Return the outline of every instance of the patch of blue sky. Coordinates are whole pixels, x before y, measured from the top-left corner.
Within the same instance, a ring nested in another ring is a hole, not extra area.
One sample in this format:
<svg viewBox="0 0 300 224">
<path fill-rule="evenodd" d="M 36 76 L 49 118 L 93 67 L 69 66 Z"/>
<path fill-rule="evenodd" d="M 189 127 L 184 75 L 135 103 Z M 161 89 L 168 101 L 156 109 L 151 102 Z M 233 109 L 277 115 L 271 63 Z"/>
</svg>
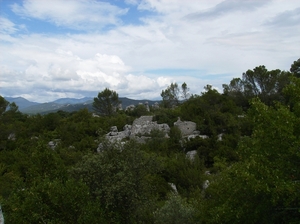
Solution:
<svg viewBox="0 0 300 224">
<path fill-rule="evenodd" d="M 142 19 L 143 18 L 151 17 L 159 14 L 153 11 L 143 10 L 138 9 L 138 4 L 129 4 L 122 0 L 117 0 L 111 1 L 113 0 L 106 0 L 106 2 L 108 2 L 117 6 L 124 9 L 127 8 L 129 9 L 127 13 L 121 16 L 120 17 L 124 25 L 141 25 L 144 23 Z"/>
<path fill-rule="evenodd" d="M 156 13 L 149 11 L 144 11 L 138 10 L 136 6 L 131 6 L 133 7 L 130 7 L 127 13 L 120 17 L 125 25 L 140 25 L 144 24 L 144 21 L 141 19 L 144 18 L 151 17 L 157 15 Z"/>
<path fill-rule="evenodd" d="M 30 33 L 57 34 L 66 34 L 64 33 L 75 34 L 89 32 L 107 32 L 115 28 L 117 26 L 112 24 L 108 24 L 105 26 L 94 29 L 77 29 L 76 27 L 70 28 L 72 27 L 60 26 L 54 24 L 50 21 L 46 21 L 33 18 L 24 17 L 16 15 L 11 9 L 12 4 L 22 4 L 22 1 L 15 0 L 17 1 L 0 0 L 1 8 L 1 16 L 5 17 L 14 23 L 18 26 L 22 25 L 23 28 L 25 24 L 25 29 L 18 29 L 18 34 Z M 123 25 L 141 25 L 144 23 L 142 19 L 143 18 L 151 17 L 156 15 L 156 13 L 152 11 L 143 10 L 139 10 L 137 5 L 131 5 L 127 4 L 123 1 L 107 1 L 108 3 L 113 4 L 123 9 L 129 8 L 128 12 L 123 15 L 119 17 Z"/>
<path fill-rule="evenodd" d="M 69 28 L 65 26 L 57 26 L 57 25 L 50 22 L 32 18 L 26 23 L 25 24 L 26 26 L 28 31 L 31 33 L 35 33 L 52 34 L 64 34 L 68 33 L 73 34 L 82 33 L 82 30 L 72 29 Z"/>
<path fill-rule="evenodd" d="M 43 21 L 38 19 L 30 18 L 17 15 L 11 10 L 12 1 L 5 0 L 1 2 L 0 1 L 1 7 L 1 16 L 2 16 L 8 19 L 15 24 L 15 26 L 17 30 L 17 32 L 11 35 L 14 36 L 19 34 L 36 33 L 44 33 L 42 34 L 53 33 L 59 34 L 68 33 L 75 33 L 79 32 L 76 30 L 55 26 L 57 25 L 51 23 L 47 21 Z M 21 1 L 13 1 L 13 2 L 18 4 L 23 2 Z"/>
</svg>

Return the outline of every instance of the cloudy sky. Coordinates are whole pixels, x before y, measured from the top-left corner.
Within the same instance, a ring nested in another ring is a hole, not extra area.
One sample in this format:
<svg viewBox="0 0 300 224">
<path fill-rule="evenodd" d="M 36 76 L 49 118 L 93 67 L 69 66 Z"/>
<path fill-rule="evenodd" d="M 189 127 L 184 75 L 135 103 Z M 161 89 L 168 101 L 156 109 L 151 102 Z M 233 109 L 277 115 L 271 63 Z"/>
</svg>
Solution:
<svg viewBox="0 0 300 224">
<path fill-rule="evenodd" d="M 233 77 L 241 77 L 242 73 L 263 64 L 270 70 L 274 69 L 289 70 L 291 64 L 300 57 L 300 0 L 294 0 L 95 0 L 0 0 L 1 7 L 0 20 L 0 96 L 21 96 L 35 102 L 45 102 L 65 97 L 81 98 L 86 96 L 94 97 L 106 87 L 116 91 L 122 97 L 137 99 L 160 99 L 160 92 L 173 82 L 181 84 L 186 81 L 191 93 L 200 94 L 207 83 L 222 92 L 222 84 L 228 84 Z"/>
</svg>

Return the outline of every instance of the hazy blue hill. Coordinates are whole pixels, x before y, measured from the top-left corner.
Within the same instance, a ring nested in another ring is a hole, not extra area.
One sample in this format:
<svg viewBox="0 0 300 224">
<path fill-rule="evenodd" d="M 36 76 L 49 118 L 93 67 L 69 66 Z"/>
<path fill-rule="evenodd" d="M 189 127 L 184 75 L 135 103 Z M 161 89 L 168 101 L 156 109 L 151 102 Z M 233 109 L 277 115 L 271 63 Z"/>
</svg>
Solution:
<svg viewBox="0 0 300 224">
<path fill-rule="evenodd" d="M 5 97 L 6 100 L 10 102 L 14 102 L 18 105 L 19 109 L 22 113 L 33 114 L 38 114 L 36 113 L 45 114 L 61 110 L 69 112 L 77 111 L 81 109 L 87 108 L 88 110 L 92 112 L 93 108 L 92 104 L 93 102 L 93 98 L 91 97 L 85 97 L 80 99 L 70 98 L 64 98 L 58 99 L 52 102 L 46 103 L 38 103 L 29 101 L 24 98 L 20 97 L 12 98 L 14 97 Z M 159 102 L 160 101 L 142 100 L 138 100 L 130 99 L 126 97 L 121 97 L 118 99 L 122 102 L 122 106 L 124 110 L 128 105 L 137 105 L 141 103 L 143 104 L 147 101 L 149 106 L 153 105 L 155 102 Z"/>
<path fill-rule="evenodd" d="M 29 101 L 26 99 L 22 97 L 4 97 L 7 101 L 11 103 L 14 102 L 15 102 L 17 106 L 18 106 L 20 111 L 21 111 L 25 108 L 36 105 L 39 105 L 39 103 Z"/>
<path fill-rule="evenodd" d="M 44 103 L 27 107 L 19 111 L 30 114 L 43 113 L 47 111 L 51 111 L 58 110 L 62 107 L 64 107 L 64 105 L 56 103 L 51 103 L 53 102 L 49 103 Z"/>
<path fill-rule="evenodd" d="M 93 110 L 92 103 L 82 103 L 80 104 L 71 104 L 61 105 L 61 107 L 51 110 L 47 110 L 39 112 L 41 114 L 54 113 L 60 110 L 68 112 L 72 112 L 81 110 L 82 109 L 86 108 L 90 111 L 92 112 Z"/>
<path fill-rule="evenodd" d="M 145 104 L 143 103 L 148 102 L 149 107 L 150 106 L 157 102 L 161 102 L 159 101 L 146 100 L 137 100 L 131 99 L 124 97 L 120 97 L 119 100 L 122 101 L 122 105 L 124 110 L 127 106 L 132 105 L 138 105 L 140 103 Z"/>
<path fill-rule="evenodd" d="M 54 101 L 53 102 L 53 103 L 64 104 L 73 104 L 88 103 L 86 102 L 90 103 L 93 102 L 93 98 L 91 97 L 85 97 L 80 99 L 70 98 L 64 98 L 58 99 Z"/>
</svg>

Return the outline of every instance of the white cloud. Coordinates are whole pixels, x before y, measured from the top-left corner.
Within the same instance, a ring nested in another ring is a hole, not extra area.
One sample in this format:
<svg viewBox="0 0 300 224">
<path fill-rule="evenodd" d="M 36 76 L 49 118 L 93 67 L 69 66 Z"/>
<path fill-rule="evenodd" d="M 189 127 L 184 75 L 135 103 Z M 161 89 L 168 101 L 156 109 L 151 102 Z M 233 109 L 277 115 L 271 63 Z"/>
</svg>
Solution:
<svg viewBox="0 0 300 224">
<path fill-rule="evenodd" d="M 159 91 L 156 80 L 147 77 L 143 75 L 133 75 L 129 74 L 131 68 L 125 64 L 119 56 L 97 53 L 93 57 L 87 58 L 82 58 L 71 51 L 67 51 L 60 48 L 53 49 L 45 48 L 46 42 L 51 46 L 55 45 L 51 40 L 46 38 L 47 41 L 43 43 L 36 42 L 35 46 L 30 45 L 32 40 L 29 36 L 27 40 L 23 39 L 23 44 L 8 46 L 12 49 L 9 53 L 10 58 L 20 58 L 12 63 L 11 66 L 3 66 L 0 72 L 0 82 L 2 89 L 6 94 L 13 95 L 12 89 L 20 95 L 25 96 L 31 95 L 31 97 L 40 102 L 54 100 L 52 97 L 76 95 L 81 98 L 83 93 L 93 95 L 107 87 L 114 90 L 123 95 L 137 96 L 142 92 L 151 94 L 157 96 Z"/>
<path fill-rule="evenodd" d="M 125 24 L 119 21 L 119 16 L 126 12 L 118 7 L 96 1 L 59 1 L 48 8 L 47 1 L 24 1 L 22 6 L 15 4 L 13 8 L 15 12 L 26 17 L 42 19 L 64 27 L 80 29 L 85 26 L 90 31 L 91 27 L 96 27 L 97 21 L 101 19 L 105 10 L 111 14 L 100 23 L 100 27 L 109 24 L 117 24 L 114 28 L 104 33 L 97 31 L 78 34 L 52 34 L 47 35 L 37 34 L 16 35 L 18 25 L 4 21 L 8 30 L 15 35 L 6 35 L 6 42 L 0 45 L 0 52 L 8 52 L 0 55 L 1 69 L 0 79 L 1 93 L 11 94 L 14 86 L 27 96 L 31 93 L 45 99 L 48 93 L 49 98 L 60 96 L 76 96 L 80 97 L 100 91 L 106 87 L 116 90 L 120 95 L 135 98 L 159 98 L 162 89 L 166 88 L 171 82 L 181 83 L 186 82 L 193 93 L 199 94 L 206 84 L 210 84 L 222 91 L 222 83 L 228 83 L 234 77 L 240 77 L 243 72 L 263 64 L 269 69 L 278 69 L 288 70 L 291 63 L 299 58 L 300 34 L 300 24 L 296 22 L 299 18 L 298 13 L 300 3 L 293 1 L 284 2 L 279 0 L 269 1 L 267 5 L 258 1 L 245 1 L 240 5 L 235 1 L 224 1 L 220 0 L 212 1 L 150 0 L 130 1 L 126 3 L 138 5 L 138 10 L 149 10 L 156 13 L 148 17 L 142 17 L 143 24 L 135 25 Z M 182 73 L 173 75 L 169 73 L 164 74 L 147 71 L 156 71 L 164 69 L 182 69 L 200 71 L 196 74 Z M 187 19 L 187 15 L 197 15 L 197 18 Z M 208 20 L 205 15 L 213 18 Z M 98 9 L 100 14 L 95 15 Z M 99 8 L 102 3 L 103 9 Z M 291 27 L 290 21 L 294 22 Z"/>
<path fill-rule="evenodd" d="M 15 33 L 17 30 L 16 25 L 8 19 L 3 17 L 0 17 L 0 33 L 9 34 Z"/>
<path fill-rule="evenodd" d="M 94 0 L 53 0 L 49 1 L 43 0 L 39 1 L 35 0 L 25 0 L 22 5 L 15 3 L 11 6 L 14 13 L 19 15 L 25 17 L 33 18 L 48 21 L 58 26 L 66 27 L 72 29 L 93 29 L 98 28 L 98 29 L 107 25 L 118 25 L 121 21 L 118 17 L 127 13 L 128 9 L 122 9 L 116 6 L 112 5 L 107 2 L 103 2 Z"/>
</svg>

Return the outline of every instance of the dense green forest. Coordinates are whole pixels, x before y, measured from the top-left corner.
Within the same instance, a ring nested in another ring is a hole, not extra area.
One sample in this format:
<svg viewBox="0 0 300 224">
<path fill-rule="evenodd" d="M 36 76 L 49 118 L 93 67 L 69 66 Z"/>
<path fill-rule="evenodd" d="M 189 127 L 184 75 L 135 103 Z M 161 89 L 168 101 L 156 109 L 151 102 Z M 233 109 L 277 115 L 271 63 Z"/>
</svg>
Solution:
<svg viewBox="0 0 300 224">
<path fill-rule="evenodd" d="M 112 106 L 118 103 L 118 94 L 106 88 L 95 97 L 94 106 L 98 116 L 85 109 L 72 113 L 61 111 L 44 115 L 27 115 L 20 112 L 16 104 L 8 102 L 0 95 L 0 202 L 6 223 L 159 223 L 300 223 L 300 59 L 292 63 L 290 71 L 269 70 L 264 66 L 259 66 L 242 74 L 242 78 L 235 78 L 228 84 L 223 84 L 223 93 L 219 93 L 208 84 L 200 95 L 189 94 L 187 83 L 180 85 L 173 83 L 161 93 L 162 100 L 159 108 L 150 107 L 150 112 L 142 104 L 129 111 L 119 110 Z M 133 139 L 123 139 L 127 143 L 110 142 L 103 136 L 110 131 L 111 126 L 116 126 L 120 130 L 142 115 L 153 115 L 157 123 L 167 123 L 170 127 L 169 138 L 159 131 L 152 131 L 146 143 L 141 144 Z M 196 123 L 198 132 L 208 138 L 195 137 L 189 140 L 183 139 L 179 130 L 173 125 L 179 117 L 184 121 L 192 121 Z M 196 158 L 187 158 L 187 152 L 197 150 Z M 102 146 L 101 152 L 96 152 L 100 142 Z"/>
</svg>

